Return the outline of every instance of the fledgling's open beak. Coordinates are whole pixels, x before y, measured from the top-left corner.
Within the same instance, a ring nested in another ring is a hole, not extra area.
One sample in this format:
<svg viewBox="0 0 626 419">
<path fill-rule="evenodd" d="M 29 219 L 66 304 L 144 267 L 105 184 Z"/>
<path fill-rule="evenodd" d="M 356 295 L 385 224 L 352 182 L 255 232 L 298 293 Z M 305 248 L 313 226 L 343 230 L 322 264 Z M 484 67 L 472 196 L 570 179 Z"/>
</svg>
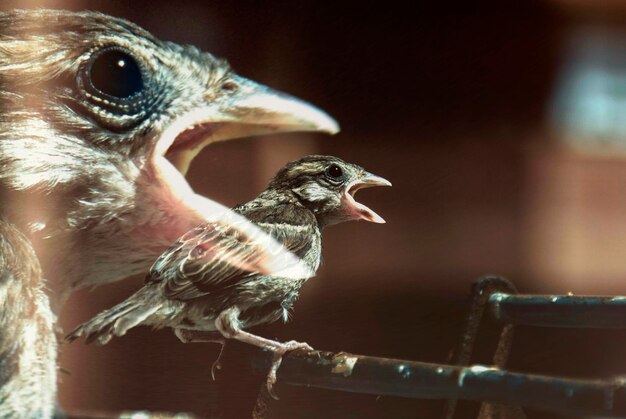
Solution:
<svg viewBox="0 0 626 419">
<path fill-rule="evenodd" d="M 361 176 L 348 184 L 342 196 L 342 206 L 347 216 L 352 219 L 357 220 L 363 219 L 370 222 L 379 223 L 385 223 L 385 220 L 372 210 L 366 206 L 356 201 L 354 198 L 355 193 L 361 189 L 379 186 L 392 186 L 391 182 L 381 177 L 366 172 Z"/>
</svg>

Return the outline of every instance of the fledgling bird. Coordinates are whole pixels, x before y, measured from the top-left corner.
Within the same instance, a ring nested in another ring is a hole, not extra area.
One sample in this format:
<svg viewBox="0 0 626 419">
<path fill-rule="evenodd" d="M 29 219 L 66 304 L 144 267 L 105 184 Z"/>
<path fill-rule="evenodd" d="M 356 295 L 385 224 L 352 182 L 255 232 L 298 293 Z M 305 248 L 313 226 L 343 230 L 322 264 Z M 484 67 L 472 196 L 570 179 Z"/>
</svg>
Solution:
<svg viewBox="0 0 626 419">
<path fill-rule="evenodd" d="M 0 260 L 0 352 L 0 417 L 51 417 L 56 393 L 56 354 L 55 315 L 74 289 L 112 282 L 148 271 L 152 263 L 182 234 L 207 220 L 220 221 L 213 216 L 223 207 L 193 192 L 184 177 L 192 159 L 209 143 L 254 135 L 293 131 L 338 132 L 337 122 L 313 106 L 237 75 L 226 61 L 194 47 L 163 41 L 131 22 L 99 13 L 38 9 L 0 12 L 0 242 L 8 262 Z M 256 231 L 239 220 L 236 228 L 247 234 Z M 49 290 L 50 303 L 39 297 L 43 289 Z M 260 261 L 266 268 L 279 252 Z M 15 300 L 21 304 L 3 304 Z"/>
<path fill-rule="evenodd" d="M 267 380 L 270 389 L 276 378 L 276 372 L 283 354 L 294 349 L 312 349 L 306 344 L 292 341 L 283 343 L 267 339 L 247 332 L 246 328 L 279 320 L 287 321 L 289 312 L 304 282 L 316 272 L 321 260 L 321 232 L 325 226 L 352 220 L 365 220 L 377 223 L 385 223 L 383 219 L 366 206 L 354 200 L 353 195 L 359 189 L 375 186 L 391 186 L 387 180 L 369 173 L 361 167 L 330 156 L 308 156 L 288 164 L 277 173 L 266 190 L 253 200 L 235 207 L 233 211 L 246 217 L 302 260 L 308 268 L 297 275 L 283 278 L 280 272 L 270 275 L 248 270 L 247 265 L 254 265 L 259 253 L 256 244 L 252 244 L 234 230 L 216 228 L 212 225 L 202 225 L 185 234 L 155 262 L 143 288 L 123 302 L 79 326 L 66 338 L 71 341 L 84 335 L 87 343 L 96 342 L 104 345 L 114 336 L 121 336 L 136 325 L 149 325 L 156 328 L 169 327 L 174 329 L 181 340 L 187 340 L 190 331 L 216 331 L 224 338 L 237 340 L 274 351 L 275 360 Z"/>
</svg>

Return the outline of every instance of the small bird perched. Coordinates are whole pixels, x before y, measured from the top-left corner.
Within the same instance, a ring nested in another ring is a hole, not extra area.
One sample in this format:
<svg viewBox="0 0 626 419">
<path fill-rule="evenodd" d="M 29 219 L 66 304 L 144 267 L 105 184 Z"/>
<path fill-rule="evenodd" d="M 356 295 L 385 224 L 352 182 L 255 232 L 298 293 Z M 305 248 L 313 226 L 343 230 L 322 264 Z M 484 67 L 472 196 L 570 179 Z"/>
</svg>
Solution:
<svg viewBox="0 0 626 419">
<path fill-rule="evenodd" d="M 353 195 L 359 189 L 375 186 L 390 186 L 391 182 L 367 172 L 361 167 L 330 156 L 308 156 L 288 164 L 278 172 L 269 185 L 256 199 L 232 209 L 257 225 L 303 261 L 309 270 L 299 276 L 281 277 L 280 272 L 272 275 L 251 271 L 246 267 L 255 265 L 259 253 L 256 244 L 251 243 L 235 231 L 208 224 L 196 228 L 184 235 L 154 263 L 143 287 L 128 299 L 78 327 L 66 338 L 71 341 L 85 335 L 87 343 L 96 342 L 104 345 L 114 336 L 122 336 L 131 328 L 141 324 L 159 328 L 171 326 L 182 341 L 189 341 L 193 331 L 216 331 L 224 339 L 234 339 L 274 351 L 275 359 L 267 381 L 270 393 L 283 353 L 297 349 L 312 349 L 306 344 L 293 341 L 282 343 L 254 335 L 244 330 L 253 326 L 286 319 L 303 283 L 316 272 L 321 260 L 321 230 L 326 226 L 350 220 L 365 220 L 377 223 L 385 223 L 383 219 L 366 206 L 354 200 Z"/>
</svg>

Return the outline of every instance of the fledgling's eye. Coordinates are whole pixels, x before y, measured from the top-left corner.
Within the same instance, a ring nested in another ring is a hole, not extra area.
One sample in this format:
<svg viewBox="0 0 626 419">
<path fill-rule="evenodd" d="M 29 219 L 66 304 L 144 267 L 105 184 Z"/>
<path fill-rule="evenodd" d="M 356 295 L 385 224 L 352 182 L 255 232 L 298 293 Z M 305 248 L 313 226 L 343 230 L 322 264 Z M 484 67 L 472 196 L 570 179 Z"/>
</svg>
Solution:
<svg viewBox="0 0 626 419">
<path fill-rule="evenodd" d="M 332 164 L 325 170 L 326 177 L 334 183 L 337 183 L 342 181 L 344 177 L 344 172 L 342 168 L 338 165 L 336 164 Z"/>
<path fill-rule="evenodd" d="M 144 87 L 143 79 L 141 70 L 136 60 L 127 52 L 118 48 L 108 48 L 97 54 L 86 70 L 86 77 L 93 88 L 100 93 L 118 99 L 127 99 L 142 91 Z"/>
</svg>

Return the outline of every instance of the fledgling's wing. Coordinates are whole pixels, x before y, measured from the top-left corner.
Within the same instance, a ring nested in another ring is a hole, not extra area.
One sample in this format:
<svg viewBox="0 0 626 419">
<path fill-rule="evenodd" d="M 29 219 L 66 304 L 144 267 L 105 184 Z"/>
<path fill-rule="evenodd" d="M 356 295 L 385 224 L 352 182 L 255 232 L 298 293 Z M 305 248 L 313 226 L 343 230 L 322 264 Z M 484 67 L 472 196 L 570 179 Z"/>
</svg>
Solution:
<svg viewBox="0 0 626 419">
<path fill-rule="evenodd" d="M 262 242 L 250 240 L 248 236 L 244 235 L 238 230 L 223 224 L 211 224 L 193 229 L 182 237 L 156 261 L 152 268 L 147 282 L 163 282 L 162 292 L 166 298 L 178 300 L 190 300 L 214 293 L 253 275 L 266 273 L 260 269 L 263 265 L 262 258 L 266 251 Z M 263 224 L 259 226 L 272 238 L 280 243 L 289 251 L 301 259 L 312 244 L 313 226 L 297 226 L 285 224 Z M 291 272 L 288 276 L 306 278 L 314 274 L 302 263 L 298 263 L 297 269 L 303 270 L 299 276 Z M 295 266 L 284 266 L 285 272 Z M 280 271 L 271 273 L 280 277 Z"/>
</svg>

